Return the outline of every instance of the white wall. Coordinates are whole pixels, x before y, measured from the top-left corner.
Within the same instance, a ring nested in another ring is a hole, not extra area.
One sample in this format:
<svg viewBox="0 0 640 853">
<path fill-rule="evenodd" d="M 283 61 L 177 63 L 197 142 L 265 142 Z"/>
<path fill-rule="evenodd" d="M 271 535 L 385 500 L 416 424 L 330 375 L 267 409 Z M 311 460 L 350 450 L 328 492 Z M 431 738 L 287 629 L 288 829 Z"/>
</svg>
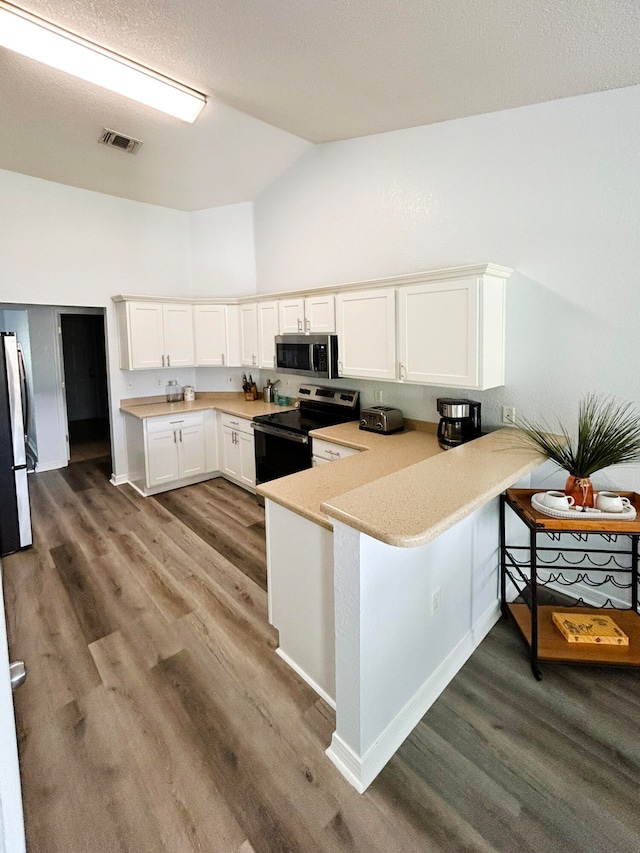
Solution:
<svg viewBox="0 0 640 853">
<path fill-rule="evenodd" d="M 640 136 L 640 86 L 428 126 L 319 146 L 309 152 L 255 201 L 256 260 L 259 292 L 322 286 L 470 263 L 496 262 L 516 269 L 508 284 L 507 386 L 469 395 L 482 401 L 484 423 L 497 426 L 504 402 L 523 414 L 574 419 L 579 398 L 587 391 L 606 392 L 639 402 L 640 385 L 635 348 L 640 310 L 640 174 L 637 143 Z M 421 389 L 421 397 L 398 390 L 398 402 L 409 401 L 412 416 L 436 421 L 435 400 L 442 389 Z M 397 402 L 390 392 L 384 402 Z"/>
<path fill-rule="evenodd" d="M 248 202 L 213 209 L 193 212 L 189 214 L 192 280 L 193 296 L 240 296 L 253 294 L 256 290 L 256 277 L 253 220 L 253 203 Z"/>
<path fill-rule="evenodd" d="M 191 214 L 99 194 L 0 170 L 0 269 L 0 303 L 105 308 L 114 464 L 115 474 L 126 472 L 123 424 L 118 406 L 121 398 L 163 393 L 167 378 L 193 384 L 201 390 L 240 390 L 241 371 L 192 370 L 127 372 L 119 370 L 116 317 L 112 296 L 121 293 L 161 296 L 232 295 L 255 292 L 252 205 L 246 204 Z M 39 455 L 43 468 L 61 464 L 64 437 L 55 400 L 59 393 L 54 374 L 55 326 L 50 308 L 34 315 L 41 354 L 50 353 L 33 365 L 41 380 L 36 388 L 38 411 L 44 413 L 47 429 L 41 429 Z M 192 242 L 194 267 L 193 284 L 191 270 Z M 32 325 L 32 344 L 36 333 Z"/>
</svg>

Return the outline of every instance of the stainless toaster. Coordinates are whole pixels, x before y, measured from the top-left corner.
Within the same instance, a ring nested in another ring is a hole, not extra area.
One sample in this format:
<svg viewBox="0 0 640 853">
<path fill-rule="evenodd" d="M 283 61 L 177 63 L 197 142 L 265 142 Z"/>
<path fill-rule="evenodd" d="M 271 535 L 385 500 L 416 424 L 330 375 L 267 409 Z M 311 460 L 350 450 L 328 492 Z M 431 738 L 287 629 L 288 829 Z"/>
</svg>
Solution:
<svg viewBox="0 0 640 853">
<path fill-rule="evenodd" d="M 387 434 L 398 431 L 403 429 L 403 416 L 401 410 L 386 406 L 372 406 L 361 410 L 360 429 L 372 431 Z"/>
</svg>

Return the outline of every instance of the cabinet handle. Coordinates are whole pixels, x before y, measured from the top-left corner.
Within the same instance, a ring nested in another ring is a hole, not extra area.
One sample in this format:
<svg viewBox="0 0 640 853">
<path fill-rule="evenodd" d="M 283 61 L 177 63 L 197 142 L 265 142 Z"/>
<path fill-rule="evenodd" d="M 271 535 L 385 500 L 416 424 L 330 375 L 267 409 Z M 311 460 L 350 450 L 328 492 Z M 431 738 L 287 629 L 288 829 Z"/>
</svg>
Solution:
<svg viewBox="0 0 640 853">
<path fill-rule="evenodd" d="M 274 353 L 273 360 L 273 366 L 275 369 L 276 365 L 276 356 Z"/>
<path fill-rule="evenodd" d="M 183 439 L 182 434 L 182 429 L 179 429 L 180 437 L 180 441 L 182 444 Z"/>
<path fill-rule="evenodd" d="M 310 328 L 310 320 L 306 318 L 305 323 L 306 329 L 306 333 L 310 333 L 311 329 Z"/>
<path fill-rule="evenodd" d="M 399 362 L 399 377 L 402 381 L 405 377 L 405 368 L 402 362 Z"/>
<path fill-rule="evenodd" d="M 252 366 L 256 366 L 257 362 L 256 361 L 256 357 L 253 353 L 252 356 Z"/>
<path fill-rule="evenodd" d="M 302 332 L 303 331 L 302 326 L 302 320 L 300 319 L 297 320 L 298 332 Z"/>
<path fill-rule="evenodd" d="M 170 356 L 171 355 L 167 354 L 167 367 L 170 367 Z"/>
<path fill-rule="evenodd" d="M 221 363 L 224 367 L 225 363 L 225 354 L 223 353 L 221 353 Z"/>
<path fill-rule="evenodd" d="M 239 422 L 233 421 L 228 422 L 234 426 L 239 426 Z"/>
<path fill-rule="evenodd" d="M 174 444 L 178 443 L 177 442 L 176 433 L 176 431 L 173 432 L 173 436 Z"/>
<path fill-rule="evenodd" d="M 338 372 L 340 376 L 343 374 L 343 365 L 341 360 L 338 360 Z"/>
<path fill-rule="evenodd" d="M 335 456 L 340 456 L 340 451 L 326 450 L 326 453 Z"/>
<path fill-rule="evenodd" d="M 162 358 L 162 367 L 165 367 L 165 356 L 163 353 Z"/>
</svg>

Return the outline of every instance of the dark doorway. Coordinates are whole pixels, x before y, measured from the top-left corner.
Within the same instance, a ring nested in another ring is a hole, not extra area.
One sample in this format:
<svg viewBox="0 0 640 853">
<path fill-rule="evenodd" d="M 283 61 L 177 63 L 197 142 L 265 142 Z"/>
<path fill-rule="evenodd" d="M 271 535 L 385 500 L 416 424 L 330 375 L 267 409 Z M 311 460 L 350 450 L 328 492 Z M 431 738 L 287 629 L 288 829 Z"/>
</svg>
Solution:
<svg viewBox="0 0 640 853">
<path fill-rule="evenodd" d="M 104 317 L 100 315 L 84 314 L 60 314 L 64 368 L 66 405 L 69 433 L 70 462 L 81 461 L 110 455 L 110 440 Z"/>
</svg>

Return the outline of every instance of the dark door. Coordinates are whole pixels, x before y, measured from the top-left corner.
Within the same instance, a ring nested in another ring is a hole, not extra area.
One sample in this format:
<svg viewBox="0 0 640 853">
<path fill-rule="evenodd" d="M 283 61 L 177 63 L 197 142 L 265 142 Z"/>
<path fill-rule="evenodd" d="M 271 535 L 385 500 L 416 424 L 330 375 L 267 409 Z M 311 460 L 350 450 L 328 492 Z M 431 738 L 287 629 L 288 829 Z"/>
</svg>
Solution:
<svg viewBox="0 0 640 853">
<path fill-rule="evenodd" d="M 104 317 L 100 315 L 74 314 L 61 314 L 61 325 L 66 403 L 72 461 L 74 444 L 105 439 L 109 433 L 106 359 Z"/>
</svg>

